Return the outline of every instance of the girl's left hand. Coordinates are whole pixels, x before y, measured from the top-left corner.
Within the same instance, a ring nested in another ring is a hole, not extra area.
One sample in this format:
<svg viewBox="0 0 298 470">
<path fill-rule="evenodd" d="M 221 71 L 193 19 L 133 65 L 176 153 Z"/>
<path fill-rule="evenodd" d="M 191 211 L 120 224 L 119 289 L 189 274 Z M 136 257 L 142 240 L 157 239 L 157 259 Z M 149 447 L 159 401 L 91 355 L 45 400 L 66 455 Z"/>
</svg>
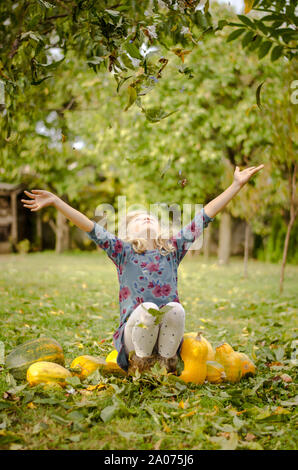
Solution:
<svg viewBox="0 0 298 470">
<path fill-rule="evenodd" d="M 262 164 L 257 167 L 253 166 L 248 168 L 241 171 L 240 170 L 238 166 L 237 165 L 234 174 L 234 182 L 241 186 L 241 187 L 248 182 L 249 179 L 257 172 L 261 170 L 264 166 L 264 164 Z"/>
</svg>

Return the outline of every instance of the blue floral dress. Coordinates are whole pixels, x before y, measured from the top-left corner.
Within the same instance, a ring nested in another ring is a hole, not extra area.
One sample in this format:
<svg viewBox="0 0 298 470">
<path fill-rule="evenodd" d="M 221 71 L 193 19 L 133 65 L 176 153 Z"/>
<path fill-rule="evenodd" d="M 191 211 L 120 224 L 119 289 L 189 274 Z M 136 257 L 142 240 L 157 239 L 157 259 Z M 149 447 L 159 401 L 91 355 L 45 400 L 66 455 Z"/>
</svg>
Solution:
<svg viewBox="0 0 298 470">
<path fill-rule="evenodd" d="M 143 302 L 153 302 L 160 308 L 170 302 L 179 302 L 177 287 L 177 269 L 192 243 L 198 238 L 203 231 L 214 218 L 210 218 L 202 208 L 194 217 L 190 223 L 184 227 L 170 239 L 176 250 L 170 253 L 162 254 L 158 249 L 152 250 L 147 250 L 143 253 L 136 253 L 130 243 L 122 240 L 94 221 L 93 229 L 87 233 L 88 237 L 103 249 L 116 266 L 119 284 L 120 323 L 113 336 L 114 346 L 118 352 L 117 363 L 126 372 L 129 364 L 124 345 L 124 330 L 126 321 L 134 309 Z M 178 351 L 179 353 L 181 342 Z"/>
</svg>

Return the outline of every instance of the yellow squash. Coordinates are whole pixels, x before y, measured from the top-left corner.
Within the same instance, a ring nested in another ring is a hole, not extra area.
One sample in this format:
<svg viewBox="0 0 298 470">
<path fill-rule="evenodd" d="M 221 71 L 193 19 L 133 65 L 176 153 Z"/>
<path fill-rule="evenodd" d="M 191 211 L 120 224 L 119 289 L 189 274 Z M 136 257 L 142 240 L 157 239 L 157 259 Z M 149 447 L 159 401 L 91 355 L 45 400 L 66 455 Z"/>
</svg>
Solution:
<svg viewBox="0 0 298 470">
<path fill-rule="evenodd" d="M 184 338 L 181 348 L 180 354 L 182 359 L 184 363 L 184 369 L 181 374 L 180 377 L 183 381 L 188 382 L 192 382 L 196 384 L 203 384 L 206 378 L 207 372 L 207 367 L 206 363 L 208 352 L 208 348 L 206 344 L 202 339 L 200 335 L 198 335 L 195 337 L 190 336 Z"/>
<path fill-rule="evenodd" d="M 231 346 L 227 343 L 223 343 L 216 348 L 215 357 L 215 361 L 223 365 L 226 375 L 228 381 L 233 383 L 237 382 L 241 379 L 242 373 L 242 362 L 239 356 L 239 353 L 235 352 Z"/>
<path fill-rule="evenodd" d="M 124 375 L 125 371 L 120 368 L 117 363 L 114 350 L 108 357 L 110 356 L 109 361 L 107 361 L 101 358 L 87 355 L 80 356 L 74 359 L 70 367 L 73 371 L 73 375 L 77 375 L 80 379 L 84 379 L 94 372 L 95 370 L 99 369 L 100 373 L 119 373 Z"/>
<path fill-rule="evenodd" d="M 26 373 L 30 365 L 36 362 L 43 361 L 56 363 L 64 366 L 64 356 L 62 347 L 54 338 L 42 337 L 40 338 L 28 341 L 14 348 L 7 356 L 5 361 L 5 365 L 13 376 L 18 379 L 26 379 Z"/>
<path fill-rule="evenodd" d="M 44 361 L 40 361 L 30 365 L 27 371 L 27 380 L 30 385 L 46 384 L 55 383 L 63 386 L 66 385 L 66 379 L 73 375 L 67 369 L 60 365 L 55 363 Z"/>
<path fill-rule="evenodd" d="M 184 338 L 191 337 L 195 337 L 199 335 L 203 341 L 207 346 L 208 350 L 207 361 L 214 361 L 215 356 L 215 352 L 210 342 L 203 336 L 201 332 L 198 333 L 194 332 L 184 333 Z"/>
<path fill-rule="evenodd" d="M 81 379 L 84 379 L 90 375 L 102 365 L 102 359 L 87 355 L 83 355 L 74 359 L 71 364 L 70 368 L 75 370 L 77 371 L 72 374 L 77 376 Z"/>
<path fill-rule="evenodd" d="M 226 376 L 224 368 L 220 363 L 213 361 L 208 361 L 206 362 L 207 366 L 207 373 L 206 380 L 211 383 L 218 384 L 223 382 L 226 378 Z"/>
<path fill-rule="evenodd" d="M 108 355 L 105 360 L 105 369 L 109 372 L 113 373 L 114 372 L 124 374 L 126 374 L 124 370 L 117 364 L 117 360 L 118 352 L 117 350 L 112 350 Z"/>
<path fill-rule="evenodd" d="M 109 362 L 117 364 L 117 360 L 118 352 L 117 350 L 112 350 L 108 355 L 105 360 L 107 362 Z"/>
<path fill-rule="evenodd" d="M 246 354 L 242 353 L 238 353 L 240 357 L 242 366 L 242 377 L 246 376 L 253 375 L 256 373 L 256 367 L 255 365 Z"/>
</svg>

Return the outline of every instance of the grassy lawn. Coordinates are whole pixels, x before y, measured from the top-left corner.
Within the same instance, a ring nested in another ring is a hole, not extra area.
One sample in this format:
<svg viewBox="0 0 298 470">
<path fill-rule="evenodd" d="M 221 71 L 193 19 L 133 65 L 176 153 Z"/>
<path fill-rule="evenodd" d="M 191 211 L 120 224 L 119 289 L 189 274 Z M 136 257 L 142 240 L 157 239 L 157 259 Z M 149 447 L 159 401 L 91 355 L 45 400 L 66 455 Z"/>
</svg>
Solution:
<svg viewBox="0 0 298 470">
<path fill-rule="evenodd" d="M 16 382 L 4 368 L 0 373 L 0 448 L 13 449 L 269 449 L 295 449 L 297 441 L 295 430 L 295 349 L 297 333 L 297 288 L 298 266 L 287 265 L 283 296 L 278 293 L 280 266 L 250 260 L 247 279 L 242 279 L 242 260 L 232 259 L 230 266 L 218 266 L 213 258 L 206 265 L 201 257 L 191 258 L 188 254 L 180 265 L 178 279 L 178 292 L 186 313 L 186 331 L 202 330 L 214 346 L 225 340 L 238 351 L 245 352 L 253 358 L 258 368 L 257 375 L 234 385 L 187 385 L 172 375 L 161 375 L 157 368 L 141 377 L 119 378 L 115 376 L 103 377 L 97 372 L 81 384 L 71 383 L 63 390 L 46 390 L 41 386 L 31 388 L 24 382 Z M 96 252 L 56 255 L 53 251 L 23 255 L 14 254 L 0 257 L 1 268 L 0 283 L 0 339 L 5 345 L 6 353 L 19 344 L 42 335 L 53 337 L 63 346 L 67 367 L 75 357 L 84 354 L 104 356 L 113 349 L 112 334 L 118 324 L 119 313 L 117 271 L 105 254 Z"/>
</svg>

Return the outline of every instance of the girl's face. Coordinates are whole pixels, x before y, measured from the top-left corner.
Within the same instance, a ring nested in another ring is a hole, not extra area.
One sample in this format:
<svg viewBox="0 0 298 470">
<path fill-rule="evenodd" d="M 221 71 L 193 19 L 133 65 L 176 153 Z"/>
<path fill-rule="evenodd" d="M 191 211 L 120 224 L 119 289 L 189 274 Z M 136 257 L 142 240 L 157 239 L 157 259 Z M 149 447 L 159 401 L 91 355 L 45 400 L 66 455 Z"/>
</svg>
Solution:
<svg viewBox="0 0 298 470">
<path fill-rule="evenodd" d="M 127 229 L 127 234 L 132 237 L 150 239 L 156 238 L 159 231 L 159 223 L 154 217 L 149 214 L 139 214 L 132 219 L 128 224 Z"/>
</svg>

